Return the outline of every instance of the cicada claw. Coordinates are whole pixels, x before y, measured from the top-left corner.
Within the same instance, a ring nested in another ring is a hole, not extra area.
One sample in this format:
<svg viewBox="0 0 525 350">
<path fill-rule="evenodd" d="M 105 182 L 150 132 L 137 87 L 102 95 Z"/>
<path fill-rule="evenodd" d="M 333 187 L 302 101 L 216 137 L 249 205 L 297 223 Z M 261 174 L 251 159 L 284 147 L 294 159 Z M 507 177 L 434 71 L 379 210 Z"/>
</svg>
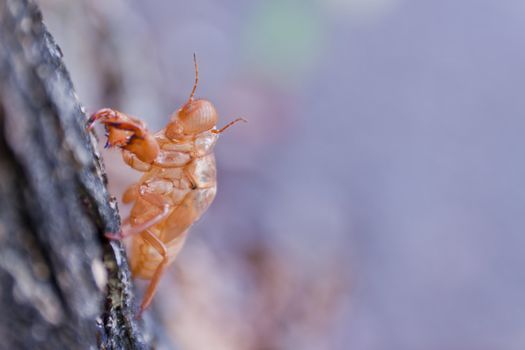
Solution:
<svg viewBox="0 0 525 350">
<path fill-rule="evenodd" d="M 137 119 L 115 110 L 104 108 L 93 114 L 88 120 L 86 126 L 86 130 L 91 130 L 97 121 L 105 125 L 107 132 L 107 140 L 105 148 L 108 148 L 116 146 L 129 151 L 136 155 L 138 159 L 146 163 L 152 163 L 156 158 L 160 150 L 159 146 L 154 137 L 147 129 L 144 123 Z"/>
</svg>

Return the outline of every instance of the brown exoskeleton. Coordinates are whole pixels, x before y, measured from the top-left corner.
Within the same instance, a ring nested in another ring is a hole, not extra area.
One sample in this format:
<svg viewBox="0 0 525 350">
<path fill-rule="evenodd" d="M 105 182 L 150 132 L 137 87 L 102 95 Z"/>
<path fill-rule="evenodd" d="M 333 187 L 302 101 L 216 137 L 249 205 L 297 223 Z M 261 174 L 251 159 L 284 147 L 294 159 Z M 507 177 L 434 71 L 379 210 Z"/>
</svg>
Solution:
<svg viewBox="0 0 525 350">
<path fill-rule="evenodd" d="M 125 229 L 118 233 L 106 233 L 109 239 L 120 239 L 133 235 L 130 263 L 134 277 L 151 280 L 140 307 L 139 316 L 151 303 L 161 276 L 168 265 L 172 263 L 183 245 L 190 227 L 208 208 L 216 195 L 216 168 L 213 150 L 219 135 L 230 126 L 245 119 L 238 118 L 220 129 L 216 130 L 218 115 L 212 103 L 204 99 L 193 99 L 198 83 L 198 66 L 194 55 L 195 69 L 195 82 L 189 99 L 181 108 L 174 113 L 166 127 L 155 134 L 150 133 L 142 121 L 118 111 L 106 108 L 94 113 L 88 121 L 87 128 L 91 129 L 96 121 L 103 123 L 107 131 L 107 147 L 115 146 L 121 148 L 124 161 L 132 168 L 145 173 L 141 179 L 126 190 L 122 198 L 124 203 L 134 203 L 129 217 L 123 221 Z"/>
</svg>

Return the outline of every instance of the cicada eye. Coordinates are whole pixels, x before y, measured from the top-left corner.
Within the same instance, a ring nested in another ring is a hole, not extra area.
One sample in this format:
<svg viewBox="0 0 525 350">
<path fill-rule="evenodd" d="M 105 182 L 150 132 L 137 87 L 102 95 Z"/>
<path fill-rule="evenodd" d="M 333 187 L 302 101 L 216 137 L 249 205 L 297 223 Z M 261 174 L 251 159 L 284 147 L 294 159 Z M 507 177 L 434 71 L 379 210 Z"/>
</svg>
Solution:
<svg viewBox="0 0 525 350">
<path fill-rule="evenodd" d="M 186 134 L 197 134 L 211 129 L 216 125 L 218 118 L 216 110 L 212 103 L 206 100 L 200 99 L 198 100 L 191 100 L 182 107 L 178 114 L 179 119 L 183 126 L 184 132 Z"/>
</svg>

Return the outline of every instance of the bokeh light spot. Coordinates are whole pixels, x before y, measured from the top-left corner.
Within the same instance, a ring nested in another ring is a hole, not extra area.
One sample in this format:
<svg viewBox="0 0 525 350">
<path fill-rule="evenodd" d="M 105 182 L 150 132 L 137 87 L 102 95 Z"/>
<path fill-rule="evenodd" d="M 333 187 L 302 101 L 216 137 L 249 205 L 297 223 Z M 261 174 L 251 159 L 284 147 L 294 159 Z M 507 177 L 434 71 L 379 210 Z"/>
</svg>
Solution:
<svg viewBox="0 0 525 350">
<path fill-rule="evenodd" d="M 245 48 L 252 70 L 261 74 L 266 78 L 279 85 L 287 85 L 291 83 L 301 81 L 303 77 L 311 71 L 322 51 L 323 25 L 323 19 L 316 10 L 316 5 L 309 2 L 296 3 L 297 1 L 290 0 L 288 1 L 269 1 L 261 3 L 260 8 L 254 12 L 254 18 L 248 19 L 248 26 L 245 31 Z"/>
</svg>

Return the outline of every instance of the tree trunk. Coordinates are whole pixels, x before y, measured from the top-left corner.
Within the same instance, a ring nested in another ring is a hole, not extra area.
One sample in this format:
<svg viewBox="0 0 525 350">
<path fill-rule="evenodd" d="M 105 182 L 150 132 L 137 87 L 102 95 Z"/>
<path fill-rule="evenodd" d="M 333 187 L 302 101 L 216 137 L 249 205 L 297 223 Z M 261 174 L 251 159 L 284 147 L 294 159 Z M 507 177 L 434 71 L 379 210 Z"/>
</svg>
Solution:
<svg viewBox="0 0 525 350">
<path fill-rule="evenodd" d="M 85 132 L 86 115 L 78 100 L 68 73 L 61 59 L 61 51 L 43 25 L 40 12 L 33 2 L 26 0 L 0 0 L 0 299 L 0 349 L 141 349 L 146 347 L 135 322 L 130 275 L 124 250 L 120 242 L 109 242 L 103 238 L 103 232 L 119 230 L 120 224 L 115 202 L 108 195 L 102 163 L 96 150 L 93 136 Z"/>
</svg>

